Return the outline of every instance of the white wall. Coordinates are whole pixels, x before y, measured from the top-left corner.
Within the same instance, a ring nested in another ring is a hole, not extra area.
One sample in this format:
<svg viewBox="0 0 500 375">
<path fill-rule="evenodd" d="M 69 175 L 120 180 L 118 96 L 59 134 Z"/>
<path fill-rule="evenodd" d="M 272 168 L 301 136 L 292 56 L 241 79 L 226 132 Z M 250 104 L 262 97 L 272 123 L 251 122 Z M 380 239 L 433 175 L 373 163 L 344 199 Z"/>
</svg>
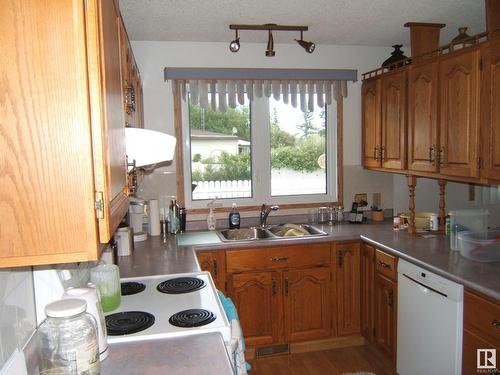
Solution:
<svg viewBox="0 0 500 375">
<path fill-rule="evenodd" d="M 318 45 L 313 54 L 308 54 L 295 44 L 275 44 L 276 56 L 271 58 L 264 56 L 265 44 L 243 43 L 239 53 L 230 53 L 227 43 L 163 42 L 143 41 L 136 41 L 131 44 L 143 80 L 145 123 L 146 128 L 162 131 L 174 135 L 173 110 L 173 103 L 170 83 L 163 80 L 163 68 L 168 67 L 241 67 L 270 68 L 358 69 L 358 82 L 348 84 L 349 96 L 344 102 L 344 166 L 359 166 L 361 162 L 361 74 L 378 66 L 390 55 L 391 47 L 379 47 Z M 383 201 L 388 205 L 392 205 L 392 175 L 363 171 L 359 168 L 346 168 L 344 194 L 345 205 L 350 206 L 354 192 L 369 192 L 369 184 L 375 178 L 377 182 L 376 186 L 384 189 Z M 153 198 L 161 194 L 176 195 L 175 178 L 171 175 L 153 173 L 144 178 L 139 193 L 145 198 Z M 166 169 L 175 171 L 175 163 Z"/>
</svg>

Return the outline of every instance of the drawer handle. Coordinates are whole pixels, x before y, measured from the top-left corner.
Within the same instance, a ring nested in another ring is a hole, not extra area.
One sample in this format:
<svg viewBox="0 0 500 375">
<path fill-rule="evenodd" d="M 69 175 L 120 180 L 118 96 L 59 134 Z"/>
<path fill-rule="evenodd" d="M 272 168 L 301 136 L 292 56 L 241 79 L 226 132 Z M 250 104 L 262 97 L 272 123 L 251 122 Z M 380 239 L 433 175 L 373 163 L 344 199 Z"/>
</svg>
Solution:
<svg viewBox="0 0 500 375">
<path fill-rule="evenodd" d="M 385 269 L 391 269 L 391 266 L 388 264 L 384 262 L 379 260 L 378 263 L 379 266 Z"/>
<path fill-rule="evenodd" d="M 500 321 L 499 321 L 495 319 L 491 322 L 491 325 L 498 329 L 500 329 Z"/>
<path fill-rule="evenodd" d="M 274 257 L 270 259 L 274 262 L 284 262 L 288 260 L 288 257 L 282 256 L 277 256 L 279 257 Z"/>
<path fill-rule="evenodd" d="M 272 280 L 272 294 L 273 296 L 276 295 L 277 292 L 276 287 L 276 282 L 273 278 Z"/>
</svg>

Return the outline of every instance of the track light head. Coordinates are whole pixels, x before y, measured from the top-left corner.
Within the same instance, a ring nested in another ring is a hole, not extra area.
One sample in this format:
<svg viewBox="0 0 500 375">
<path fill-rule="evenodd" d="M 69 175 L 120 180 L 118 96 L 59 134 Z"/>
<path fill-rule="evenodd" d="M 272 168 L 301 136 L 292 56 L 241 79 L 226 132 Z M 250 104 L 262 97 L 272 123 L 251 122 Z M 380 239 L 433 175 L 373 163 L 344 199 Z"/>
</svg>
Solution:
<svg viewBox="0 0 500 375">
<path fill-rule="evenodd" d="M 296 39 L 295 40 L 300 46 L 304 48 L 307 53 L 311 53 L 314 51 L 315 47 L 315 43 L 311 42 L 304 41 L 303 38 L 303 31 L 301 31 L 300 34 L 300 40 Z"/>
<path fill-rule="evenodd" d="M 234 53 L 239 51 L 240 47 L 239 37 L 238 35 L 238 31 L 236 28 L 236 36 L 235 40 L 231 41 L 231 42 L 229 46 L 230 51 Z"/>
<path fill-rule="evenodd" d="M 275 56 L 274 45 L 273 37 L 272 32 L 273 31 L 269 30 L 267 47 L 266 49 L 265 56 L 270 57 L 271 57 Z"/>
</svg>

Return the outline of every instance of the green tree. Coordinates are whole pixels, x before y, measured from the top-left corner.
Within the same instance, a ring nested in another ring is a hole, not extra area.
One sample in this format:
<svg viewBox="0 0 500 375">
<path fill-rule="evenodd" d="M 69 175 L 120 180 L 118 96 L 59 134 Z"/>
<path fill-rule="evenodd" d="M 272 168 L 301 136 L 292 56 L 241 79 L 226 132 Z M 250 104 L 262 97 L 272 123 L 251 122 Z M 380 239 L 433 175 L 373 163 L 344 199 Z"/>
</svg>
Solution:
<svg viewBox="0 0 500 375">
<path fill-rule="evenodd" d="M 280 147 L 271 151 L 271 160 L 272 168 L 277 169 L 290 169 L 298 171 L 302 171 L 311 172 L 320 169 L 317 161 L 318 161 L 319 156 L 325 153 L 325 138 L 316 134 L 300 140 L 295 147 Z"/>
<path fill-rule="evenodd" d="M 303 114 L 303 123 L 296 126 L 297 128 L 301 130 L 303 137 L 308 137 L 309 135 L 316 134 L 319 130 L 313 123 L 314 114 L 308 110 L 306 110 Z"/>
<path fill-rule="evenodd" d="M 198 105 L 194 105 L 189 101 L 189 118 L 191 129 L 204 130 L 224 134 L 236 135 L 241 139 L 249 141 L 250 139 L 249 106 L 241 106 L 234 109 L 228 108 L 225 112 L 213 111 L 210 109 L 206 109 Z M 233 133 L 233 128 L 236 128 L 236 134 Z"/>
<path fill-rule="evenodd" d="M 283 130 L 275 123 L 271 122 L 271 148 L 273 149 L 281 147 L 293 147 L 295 143 L 295 137 L 291 134 Z"/>
<path fill-rule="evenodd" d="M 217 158 L 208 158 L 201 160 L 205 167 L 203 172 L 197 171 L 193 172 L 192 177 L 192 181 L 220 181 L 243 180 L 251 179 L 250 157 L 250 153 L 231 154 L 224 152 Z"/>
</svg>

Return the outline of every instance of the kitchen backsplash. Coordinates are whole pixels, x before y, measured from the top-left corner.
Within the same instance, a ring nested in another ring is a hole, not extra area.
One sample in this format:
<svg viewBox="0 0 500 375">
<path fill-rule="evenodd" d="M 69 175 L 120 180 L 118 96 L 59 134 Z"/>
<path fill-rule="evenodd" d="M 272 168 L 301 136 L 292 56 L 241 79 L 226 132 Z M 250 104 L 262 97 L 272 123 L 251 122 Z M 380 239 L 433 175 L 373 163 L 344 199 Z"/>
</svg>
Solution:
<svg viewBox="0 0 500 375">
<path fill-rule="evenodd" d="M 22 349 L 34 331 L 36 326 L 34 293 L 32 272 L 31 268 L 24 268 L 20 269 L 6 269 L 0 270 L 0 369 L 4 365 L 16 348 Z"/>
</svg>

